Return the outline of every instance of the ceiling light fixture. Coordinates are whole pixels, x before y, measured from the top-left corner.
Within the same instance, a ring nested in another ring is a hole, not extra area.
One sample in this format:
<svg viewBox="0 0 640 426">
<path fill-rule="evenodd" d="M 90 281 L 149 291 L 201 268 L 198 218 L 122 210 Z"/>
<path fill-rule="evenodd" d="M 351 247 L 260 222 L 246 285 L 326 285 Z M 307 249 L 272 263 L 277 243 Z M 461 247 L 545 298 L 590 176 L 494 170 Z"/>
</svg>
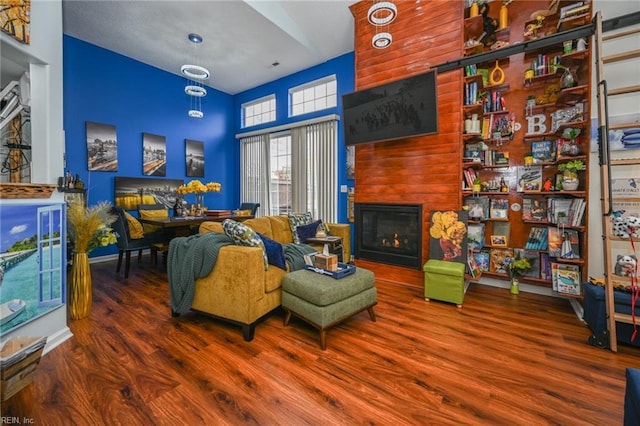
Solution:
<svg viewBox="0 0 640 426">
<path fill-rule="evenodd" d="M 188 112 L 188 116 L 194 118 L 203 118 L 204 115 L 202 111 L 201 99 L 207 95 L 207 91 L 204 87 L 204 81 L 210 78 L 210 73 L 208 69 L 202 66 L 190 64 L 186 64 L 181 66 L 181 73 L 189 79 L 188 83 L 185 87 L 185 92 L 190 98 L 191 108 Z M 195 59 L 197 47 L 203 42 L 203 37 L 195 33 L 190 33 L 188 36 L 189 41 L 193 44 L 193 59 Z"/>
<path fill-rule="evenodd" d="M 371 24 L 376 26 L 385 25 L 390 23 L 396 18 L 397 14 L 397 7 L 392 2 L 388 2 L 384 1 L 375 3 L 371 6 L 368 12 L 368 20 Z"/>
<path fill-rule="evenodd" d="M 376 33 L 372 39 L 372 44 L 374 48 L 383 49 L 392 44 L 392 36 L 388 29 L 388 25 L 396 19 L 397 15 L 397 7 L 393 2 L 385 1 L 375 1 L 368 11 L 367 18 L 370 23 L 376 27 Z M 386 26 L 385 31 L 378 32 L 381 26 Z"/>
</svg>

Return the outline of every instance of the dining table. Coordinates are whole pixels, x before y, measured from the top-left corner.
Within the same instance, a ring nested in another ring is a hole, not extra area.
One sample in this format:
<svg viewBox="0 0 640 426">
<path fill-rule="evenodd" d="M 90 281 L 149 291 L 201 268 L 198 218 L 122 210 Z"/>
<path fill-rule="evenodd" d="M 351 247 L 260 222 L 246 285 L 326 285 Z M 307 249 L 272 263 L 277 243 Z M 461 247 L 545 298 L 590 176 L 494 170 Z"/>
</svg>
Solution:
<svg viewBox="0 0 640 426">
<path fill-rule="evenodd" d="M 201 216 L 183 216 L 175 217 L 173 216 L 161 218 L 138 218 L 141 223 L 152 225 L 161 228 L 166 232 L 168 241 L 175 237 L 192 235 L 198 232 L 198 227 L 202 222 L 209 221 L 222 222 L 227 219 L 231 219 L 240 222 L 256 217 L 251 215 L 205 215 Z"/>
</svg>

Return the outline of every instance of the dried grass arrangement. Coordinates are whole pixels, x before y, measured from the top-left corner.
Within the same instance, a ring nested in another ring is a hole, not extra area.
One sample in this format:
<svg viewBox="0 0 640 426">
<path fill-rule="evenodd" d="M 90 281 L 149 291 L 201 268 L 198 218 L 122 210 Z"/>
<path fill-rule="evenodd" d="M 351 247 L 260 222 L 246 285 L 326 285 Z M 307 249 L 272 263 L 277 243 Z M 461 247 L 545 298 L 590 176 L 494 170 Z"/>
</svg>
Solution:
<svg viewBox="0 0 640 426">
<path fill-rule="evenodd" d="M 101 202 L 94 206 L 85 207 L 82 201 L 78 200 L 74 200 L 69 204 L 67 213 L 68 235 L 74 245 L 74 251 L 77 253 L 88 253 L 95 248 L 99 246 L 105 246 L 116 243 L 118 237 L 110 226 L 117 218 L 115 215 L 111 214 L 112 204 L 108 202 Z"/>
</svg>

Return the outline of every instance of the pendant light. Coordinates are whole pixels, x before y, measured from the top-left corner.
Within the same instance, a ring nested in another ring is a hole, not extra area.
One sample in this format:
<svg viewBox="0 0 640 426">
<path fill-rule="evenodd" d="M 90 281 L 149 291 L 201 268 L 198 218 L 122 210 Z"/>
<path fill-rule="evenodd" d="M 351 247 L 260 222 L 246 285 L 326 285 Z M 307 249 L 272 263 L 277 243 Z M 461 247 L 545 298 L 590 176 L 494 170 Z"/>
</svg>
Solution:
<svg viewBox="0 0 640 426">
<path fill-rule="evenodd" d="M 381 49 L 388 47 L 392 42 L 392 36 L 388 31 L 388 25 L 397 17 L 397 7 L 393 2 L 387 1 L 376 1 L 368 10 L 367 18 L 370 24 L 374 25 L 376 28 L 376 33 L 372 39 L 372 44 L 374 48 Z M 379 32 L 379 28 L 386 26 L 386 30 Z"/>
<path fill-rule="evenodd" d="M 186 64 L 181 66 L 181 73 L 189 80 L 185 88 L 185 93 L 190 97 L 190 109 L 188 113 L 189 117 L 196 118 L 203 118 L 202 105 L 202 98 L 207 95 L 207 91 L 203 83 L 210 78 L 210 74 L 209 70 L 202 66 L 191 64 Z M 195 59 L 198 46 L 203 42 L 203 38 L 199 34 L 191 33 L 188 36 L 189 41 L 193 44 L 193 59 Z"/>
</svg>

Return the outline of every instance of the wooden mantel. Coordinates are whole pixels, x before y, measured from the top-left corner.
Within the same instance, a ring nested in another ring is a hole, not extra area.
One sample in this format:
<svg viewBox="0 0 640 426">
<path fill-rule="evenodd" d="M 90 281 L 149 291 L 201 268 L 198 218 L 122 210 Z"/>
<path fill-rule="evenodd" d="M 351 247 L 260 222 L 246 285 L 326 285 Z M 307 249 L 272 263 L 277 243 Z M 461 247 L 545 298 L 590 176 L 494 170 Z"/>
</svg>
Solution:
<svg viewBox="0 0 640 426">
<path fill-rule="evenodd" d="M 423 205 L 422 265 L 428 258 L 430 211 L 438 209 L 460 209 L 461 172 L 459 167 L 461 155 L 460 138 L 462 120 L 461 69 L 437 75 L 438 112 L 438 134 L 385 142 L 356 145 L 355 160 L 355 203 L 409 203 Z M 372 3 L 366 0 L 350 6 L 355 22 L 355 72 L 356 90 L 364 89 L 428 71 L 434 66 L 462 56 L 463 37 L 461 24 L 464 18 L 463 1 L 435 0 L 430 2 L 408 1 L 395 2 L 398 9 L 397 18 L 385 28 L 393 37 L 392 45 L 384 49 L 375 49 L 370 42 L 377 29 L 367 21 L 367 12 Z M 356 261 L 357 265 L 372 270 L 378 278 L 418 287 L 423 287 L 423 270 L 400 267 L 365 261 Z"/>
</svg>

